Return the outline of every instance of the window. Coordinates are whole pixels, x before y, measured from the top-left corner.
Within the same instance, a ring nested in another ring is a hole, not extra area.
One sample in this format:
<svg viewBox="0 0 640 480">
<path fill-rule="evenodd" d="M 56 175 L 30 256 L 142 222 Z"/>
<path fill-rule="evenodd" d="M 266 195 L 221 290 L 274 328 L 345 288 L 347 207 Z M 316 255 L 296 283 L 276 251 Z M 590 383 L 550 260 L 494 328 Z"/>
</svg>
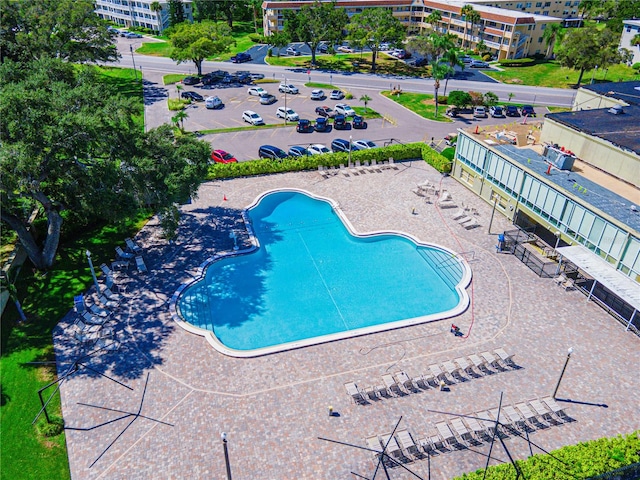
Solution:
<svg viewBox="0 0 640 480">
<path fill-rule="evenodd" d="M 543 37 L 539 37 L 538 39 L 538 43 L 542 43 L 543 41 Z"/>
<path fill-rule="evenodd" d="M 492 190 L 490 197 L 490 200 L 492 203 L 497 202 L 496 205 L 504 211 L 507 207 L 507 199 L 498 194 L 497 192 Z"/>
<path fill-rule="evenodd" d="M 525 5 L 526 8 L 531 8 L 532 4 L 531 2 L 527 2 Z"/>
<path fill-rule="evenodd" d="M 536 2 L 536 7 L 538 8 L 542 7 L 542 2 Z"/>
<path fill-rule="evenodd" d="M 541 26 L 541 30 L 545 30 L 547 24 L 542 24 Z"/>
<path fill-rule="evenodd" d="M 466 183 L 470 186 L 473 186 L 475 175 L 471 174 L 471 173 L 464 169 L 461 169 L 460 174 L 460 179 Z"/>
</svg>

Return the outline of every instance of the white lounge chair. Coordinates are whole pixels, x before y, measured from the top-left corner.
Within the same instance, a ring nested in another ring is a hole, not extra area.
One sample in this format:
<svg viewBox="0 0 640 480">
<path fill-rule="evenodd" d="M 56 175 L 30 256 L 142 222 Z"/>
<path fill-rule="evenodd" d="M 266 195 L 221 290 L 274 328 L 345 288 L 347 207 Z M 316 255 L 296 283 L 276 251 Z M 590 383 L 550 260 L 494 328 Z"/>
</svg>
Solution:
<svg viewBox="0 0 640 480">
<path fill-rule="evenodd" d="M 91 325 L 87 323 L 80 318 L 77 318 L 74 323 L 74 325 L 75 329 L 83 333 L 92 333 L 99 332 L 101 327 L 101 325 Z"/>
<path fill-rule="evenodd" d="M 88 309 L 93 315 L 101 317 L 107 317 L 112 313 L 105 309 L 104 309 L 93 303 L 92 304 L 88 304 Z"/>
<path fill-rule="evenodd" d="M 119 349 L 120 343 L 116 340 L 112 338 L 110 339 L 107 337 L 99 337 L 94 346 L 102 350 L 115 351 Z"/>
<path fill-rule="evenodd" d="M 354 403 L 359 404 L 368 403 L 367 397 L 365 395 L 357 386 L 354 382 L 348 382 L 344 384 L 347 393 L 353 398 Z"/>
<path fill-rule="evenodd" d="M 371 169 L 377 171 L 377 172 L 381 172 L 381 169 L 378 164 L 376 160 L 374 158 L 371 162 Z"/>
<path fill-rule="evenodd" d="M 113 292 L 110 288 L 106 288 L 103 292 L 104 296 L 108 299 L 114 301 L 118 301 L 122 300 L 122 295 L 118 293 Z"/>
<path fill-rule="evenodd" d="M 464 217 L 468 216 L 467 215 L 464 209 L 462 208 L 458 210 L 452 217 L 453 220 L 458 221 Z"/>
<path fill-rule="evenodd" d="M 479 227 L 480 225 L 474 217 L 470 222 L 465 223 L 462 225 L 465 229 L 470 230 L 474 228 Z"/>
<path fill-rule="evenodd" d="M 139 254 L 142 253 L 143 249 L 138 245 L 130 238 L 126 238 L 125 241 L 126 244 L 128 249 L 135 254 Z"/>
<path fill-rule="evenodd" d="M 94 326 L 102 326 L 107 321 L 107 317 L 102 317 L 90 314 L 89 312 L 83 312 L 82 317 L 87 325 Z"/>
<path fill-rule="evenodd" d="M 112 275 L 115 273 L 104 263 L 100 265 L 100 268 L 105 275 L 110 276 L 108 275 Z"/>
<path fill-rule="evenodd" d="M 119 305 L 117 301 L 110 300 L 105 297 L 105 296 L 101 294 L 101 295 L 98 296 L 98 301 L 103 305 L 109 308 L 115 308 Z"/>
<path fill-rule="evenodd" d="M 464 226 L 467 222 L 472 222 L 473 220 L 473 218 L 469 216 L 463 216 L 465 217 L 458 218 L 457 221 L 460 225 Z"/>
<path fill-rule="evenodd" d="M 135 257 L 134 253 L 126 252 L 119 246 L 118 245 L 115 249 L 116 253 L 119 258 L 127 259 L 131 259 Z"/>
<path fill-rule="evenodd" d="M 142 273 L 146 273 L 147 272 L 147 268 L 145 263 L 142 257 L 140 256 L 136 256 L 135 258 L 138 271 Z"/>
<path fill-rule="evenodd" d="M 437 204 L 440 209 L 455 208 L 457 207 L 457 204 L 454 202 L 450 200 L 446 200 L 444 201 L 438 201 Z"/>
<path fill-rule="evenodd" d="M 83 343 L 93 343 L 100 339 L 100 335 L 99 332 L 82 332 L 77 329 L 74 333 L 74 337 L 78 342 Z"/>
</svg>

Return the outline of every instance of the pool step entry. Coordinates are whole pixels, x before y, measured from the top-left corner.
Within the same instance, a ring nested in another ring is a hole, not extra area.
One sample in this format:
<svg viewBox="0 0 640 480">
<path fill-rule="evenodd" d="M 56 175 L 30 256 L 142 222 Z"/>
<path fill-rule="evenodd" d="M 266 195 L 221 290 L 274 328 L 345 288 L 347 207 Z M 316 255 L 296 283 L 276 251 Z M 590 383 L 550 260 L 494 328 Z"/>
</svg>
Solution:
<svg viewBox="0 0 640 480">
<path fill-rule="evenodd" d="M 450 288 L 454 289 L 459 282 L 462 275 L 462 269 L 457 260 L 450 252 L 442 251 L 431 251 L 429 255 L 422 249 L 418 249 L 420 254 L 426 262 Z"/>
</svg>

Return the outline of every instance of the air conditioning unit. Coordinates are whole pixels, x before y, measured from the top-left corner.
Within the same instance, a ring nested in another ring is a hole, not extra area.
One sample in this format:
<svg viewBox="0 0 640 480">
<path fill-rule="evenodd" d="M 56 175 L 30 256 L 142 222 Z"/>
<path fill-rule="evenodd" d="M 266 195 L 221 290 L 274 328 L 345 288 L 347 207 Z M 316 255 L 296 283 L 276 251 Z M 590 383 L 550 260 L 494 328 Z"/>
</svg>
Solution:
<svg viewBox="0 0 640 480">
<path fill-rule="evenodd" d="M 620 105 L 615 105 L 609 109 L 608 112 L 614 115 L 616 115 L 623 114 L 624 112 L 623 107 Z"/>
<path fill-rule="evenodd" d="M 546 157 L 546 161 L 554 166 L 560 170 L 571 170 L 574 164 L 576 157 L 572 152 L 565 151 L 550 145 L 544 145 L 543 155 Z"/>
</svg>

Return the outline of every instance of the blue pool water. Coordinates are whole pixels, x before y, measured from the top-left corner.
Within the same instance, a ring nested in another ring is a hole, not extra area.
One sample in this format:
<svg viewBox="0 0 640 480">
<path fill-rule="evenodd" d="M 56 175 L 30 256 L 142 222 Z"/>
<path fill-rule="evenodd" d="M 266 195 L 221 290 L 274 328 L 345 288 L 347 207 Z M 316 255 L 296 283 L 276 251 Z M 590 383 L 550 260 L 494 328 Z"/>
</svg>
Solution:
<svg viewBox="0 0 640 480">
<path fill-rule="evenodd" d="M 374 326 L 385 325 L 383 329 L 394 328 L 394 322 L 439 314 L 459 307 L 464 286 L 456 289 L 464 274 L 464 268 L 449 251 L 436 247 L 419 245 L 407 237 L 396 234 L 380 234 L 363 238 L 352 235 L 329 203 L 298 192 L 282 191 L 266 195 L 247 212 L 260 247 L 248 254 L 222 258 L 209 266 L 203 279 L 184 289 L 178 300 L 177 307 L 183 320 L 196 327 L 211 331 L 224 346 L 234 350 L 250 350 L 318 338 Z"/>
</svg>

